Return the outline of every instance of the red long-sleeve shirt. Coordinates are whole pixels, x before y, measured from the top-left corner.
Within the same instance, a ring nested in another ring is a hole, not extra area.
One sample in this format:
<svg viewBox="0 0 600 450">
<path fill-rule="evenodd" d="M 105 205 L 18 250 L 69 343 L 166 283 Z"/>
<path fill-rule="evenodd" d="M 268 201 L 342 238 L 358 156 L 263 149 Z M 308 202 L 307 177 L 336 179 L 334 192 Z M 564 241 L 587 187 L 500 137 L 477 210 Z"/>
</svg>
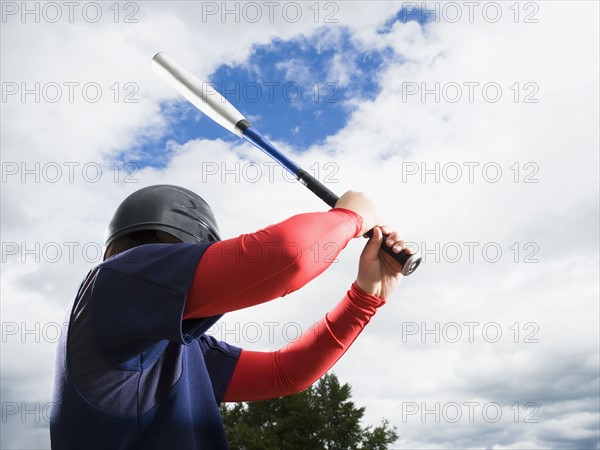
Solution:
<svg viewBox="0 0 600 450">
<path fill-rule="evenodd" d="M 197 267 L 184 312 L 184 319 L 206 317 L 252 306 L 283 296 L 298 289 L 323 272 L 335 259 L 339 253 L 362 229 L 362 217 L 346 209 L 336 208 L 326 212 L 301 214 L 253 233 L 214 243 L 204 254 Z M 354 283 L 349 291 L 333 310 L 294 342 L 275 352 L 242 351 L 223 401 L 246 401 L 273 398 L 298 392 L 308 387 L 329 369 L 344 353 L 384 301 L 372 295 L 366 294 Z"/>
</svg>

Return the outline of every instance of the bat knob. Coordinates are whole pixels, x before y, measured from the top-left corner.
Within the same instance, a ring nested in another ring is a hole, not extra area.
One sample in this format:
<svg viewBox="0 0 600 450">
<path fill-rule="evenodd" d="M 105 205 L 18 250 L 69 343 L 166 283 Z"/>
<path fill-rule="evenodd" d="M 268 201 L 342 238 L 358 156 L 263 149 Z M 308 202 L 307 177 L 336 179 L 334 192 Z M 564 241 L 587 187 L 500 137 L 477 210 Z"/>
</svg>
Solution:
<svg viewBox="0 0 600 450">
<path fill-rule="evenodd" d="M 402 269 L 402 273 L 405 277 L 411 274 L 418 268 L 421 263 L 422 259 L 420 253 L 417 253 L 410 255 L 403 264 Z"/>
<path fill-rule="evenodd" d="M 381 249 L 388 254 L 402 265 L 401 273 L 405 276 L 407 276 L 411 274 L 418 268 L 421 263 L 422 258 L 420 253 L 416 252 L 412 254 L 407 252 L 405 248 L 400 253 L 394 253 L 392 247 L 387 246 L 385 238 L 383 239 L 381 245 Z M 373 234 L 373 228 L 364 234 L 364 237 L 371 238 Z"/>
</svg>

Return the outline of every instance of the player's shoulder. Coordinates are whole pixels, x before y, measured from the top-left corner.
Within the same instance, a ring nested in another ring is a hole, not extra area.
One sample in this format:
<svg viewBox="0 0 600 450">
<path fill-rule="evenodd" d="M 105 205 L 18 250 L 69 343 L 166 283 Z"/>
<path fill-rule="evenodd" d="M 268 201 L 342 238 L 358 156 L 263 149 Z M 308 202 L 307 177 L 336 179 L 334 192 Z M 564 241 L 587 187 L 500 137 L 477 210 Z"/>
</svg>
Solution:
<svg viewBox="0 0 600 450">
<path fill-rule="evenodd" d="M 152 297 L 170 295 L 185 295 L 191 285 L 197 265 L 206 247 L 203 243 L 195 244 L 183 243 L 179 244 L 148 244 L 127 250 L 104 261 L 96 267 L 96 275 L 93 280 L 93 292 L 96 297 L 116 296 L 120 297 L 126 292 Z"/>
<path fill-rule="evenodd" d="M 167 258 L 187 253 L 194 253 L 203 252 L 208 245 L 201 243 L 194 244 L 190 243 L 179 243 L 175 244 L 157 243 L 152 243 L 134 247 L 117 254 L 103 261 L 99 266 L 106 268 L 114 268 L 114 266 L 143 264 L 154 260 Z"/>
<path fill-rule="evenodd" d="M 145 274 L 160 272 L 164 273 L 181 271 L 186 272 L 194 270 L 200 258 L 208 246 L 207 243 L 180 243 L 176 244 L 148 244 L 132 248 L 111 257 L 100 264 L 98 268 L 115 271 L 128 275 Z"/>
</svg>

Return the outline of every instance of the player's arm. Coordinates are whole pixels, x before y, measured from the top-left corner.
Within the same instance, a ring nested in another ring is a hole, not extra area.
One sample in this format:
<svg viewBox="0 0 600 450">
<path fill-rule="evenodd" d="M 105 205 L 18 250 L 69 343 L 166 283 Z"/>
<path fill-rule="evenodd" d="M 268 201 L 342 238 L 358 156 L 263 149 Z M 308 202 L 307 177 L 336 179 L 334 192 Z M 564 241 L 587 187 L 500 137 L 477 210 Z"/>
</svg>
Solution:
<svg viewBox="0 0 600 450">
<path fill-rule="evenodd" d="M 230 382 L 224 397 L 224 401 L 248 401 L 270 399 L 299 392 L 307 388 L 326 372 L 346 351 L 365 327 L 377 310 L 397 287 L 399 281 L 401 266 L 385 253 L 379 251 L 382 238 L 381 230 L 377 228 L 362 254 L 357 280 L 341 301 L 321 321 L 301 335 L 299 339 L 283 348 L 274 352 L 258 352 L 243 350 L 236 365 Z M 400 251 L 404 245 L 395 232 L 391 233 L 388 241 L 395 251 Z"/>
<path fill-rule="evenodd" d="M 210 246 L 199 261 L 188 296 L 183 319 L 207 317 L 251 306 L 283 296 L 298 289 L 327 269 L 341 251 L 352 238 L 359 236 L 376 224 L 375 210 L 371 202 L 361 193 L 350 191 L 340 198 L 335 208 L 330 211 L 300 214 L 251 234 L 245 234 L 236 238 L 217 242 Z"/>
</svg>

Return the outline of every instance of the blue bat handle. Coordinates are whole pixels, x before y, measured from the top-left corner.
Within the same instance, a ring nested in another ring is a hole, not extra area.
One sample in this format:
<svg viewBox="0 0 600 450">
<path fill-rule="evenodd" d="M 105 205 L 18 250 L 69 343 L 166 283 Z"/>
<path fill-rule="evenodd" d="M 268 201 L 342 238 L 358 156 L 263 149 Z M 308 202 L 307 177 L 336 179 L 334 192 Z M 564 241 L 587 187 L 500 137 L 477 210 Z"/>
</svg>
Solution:
<svg viewBox="0 0 600 450">
<path fill-rule="evenodd" d="M 248 126 L 243 132 L 242 137 L 246 140 L 251 143 L 264 152 L 276 161 L 292 174 L 292 175 L 297 176 L 298 172 L 301 170 L 299 166 L 285 156 L 272 144 L 265 138 L 252 126 Z M 236 128 L 241 128 L 240 123 L 237 123 Z"/>
<path fill-rule="evenodd" d="M 239 129 L 247 125 L 243 132 L 242 137 L 246 140 L 251 143 L 271 157 L 281 165 L 299 180 L 303 184 L 333 209 L 339 197 L 330 190 L 318 180 L 309 173 L 301 168 L 295 163 L 282 154 L 276 147 L 265 138 L 247 121 L 244 123 L 235 125 Z"/>
</svg>

